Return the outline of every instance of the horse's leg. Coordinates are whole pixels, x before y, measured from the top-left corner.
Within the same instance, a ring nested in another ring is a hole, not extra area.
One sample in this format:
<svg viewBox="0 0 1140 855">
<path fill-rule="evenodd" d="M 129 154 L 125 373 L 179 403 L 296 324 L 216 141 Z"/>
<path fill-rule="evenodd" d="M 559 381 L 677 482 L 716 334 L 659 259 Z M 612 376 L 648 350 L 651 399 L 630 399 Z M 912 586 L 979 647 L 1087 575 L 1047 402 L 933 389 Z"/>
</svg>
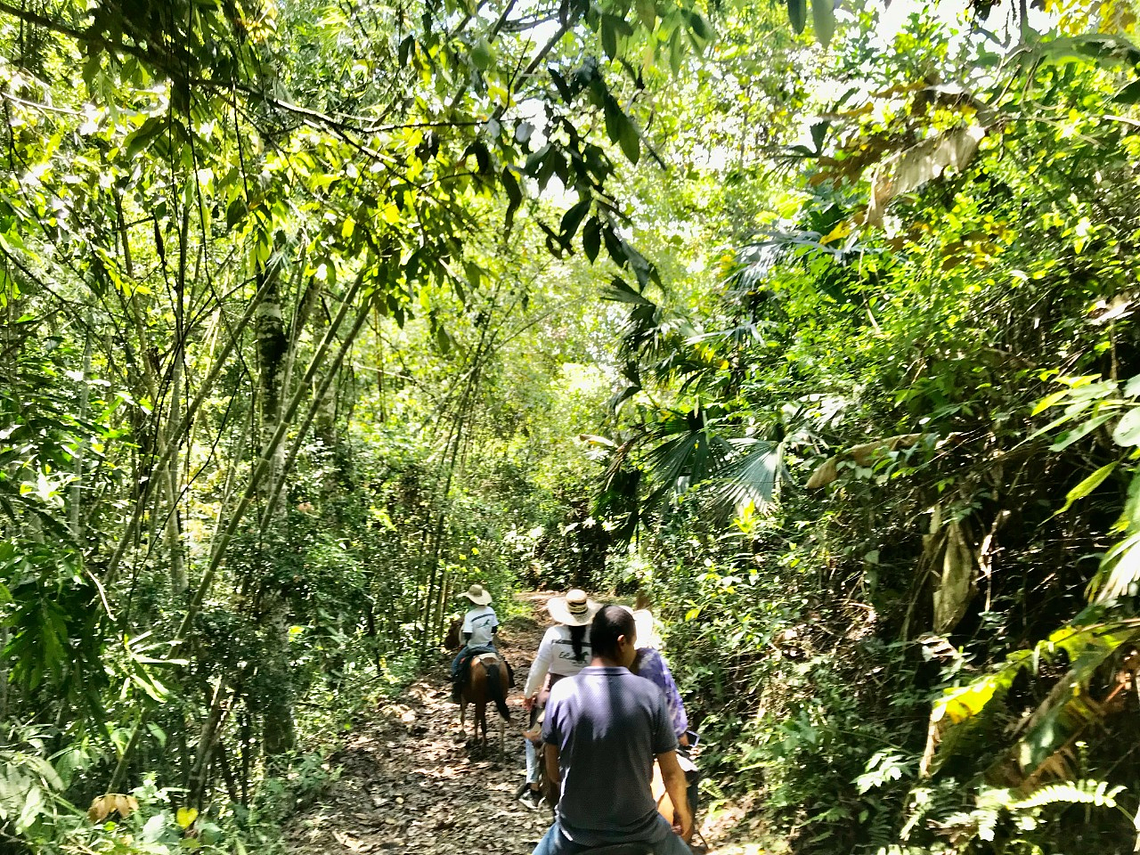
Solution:
<svg viewBox="0 0 1140 855">
<path fill-rule="evenodd" d="M 486 704 L 485 699 L 481 698 L 475 703 L 475 713 L 474 718 L 475 722 L 474 731 L 474 738 L 477 744 L 485 744 L 486 740 L 486 725 L 485 721 L 486 709 Z M 480 730 L 482 730 L 482 740 L 480 740 Z"/>
<path fill-rule="evenodd" d="M 500 715 L 499 720 L 500 746 L 500 760 L 505 759 L 505 742 L 506 718 Z M 505 699 L 509 690 L 509 678 L 504 660 L 500 682 L 502 693 L 502 697 Z"/>
<path fill-rule="evenodd" d="M 482 662 L 475 659 L 472 663 L 471 680 L 471 699 L 474 706 L 472 741 L 474 745 L 478 744 L 479 721 L 483 704 L 485 703 L 486 687 L 486 673 Z"/>
<path fill-rule="evenodd" d="M 500 738 L 499 751 L 500 761 L 505 760 L 506 753 L 505 750 L 505 741 L 506 719 L 501 716 L 499 718 L 499 730 Z"/>
</svg>

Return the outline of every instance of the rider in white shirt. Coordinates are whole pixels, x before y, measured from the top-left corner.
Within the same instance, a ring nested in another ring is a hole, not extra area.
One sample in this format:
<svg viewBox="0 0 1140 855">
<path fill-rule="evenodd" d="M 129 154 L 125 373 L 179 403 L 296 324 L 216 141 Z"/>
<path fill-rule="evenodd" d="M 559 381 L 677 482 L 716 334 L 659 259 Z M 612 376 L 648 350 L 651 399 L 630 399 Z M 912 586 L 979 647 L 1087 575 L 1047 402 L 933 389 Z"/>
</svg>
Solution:
<svg viewBox="0 0 1140 855">
<path fill-rule="evenodd" d="M 461 685 L 460 677 L 465 666 L 465 660 L 476 652 L 488 649 L 495 650 L 494 639 L 499 623 L 494 609 L 490 605 L 492 595 L 477 583 L 471 585 L 468 591 L 459 594 L 471 601 L 473 607 L 466 612 L 461 629 L 461 634 L 464 644 L 451 664 L 451 678 L 453 685 L 452 700 L 458 704 Z"/>
<path fill-rule="evenodd" d="M 524 687 L 524 702 L 528 709 L 543 708 L 550 687 L 563 678 L 574 676 L 590 663 L 589 624 L 600 605 L 587 597 L 586 592 L 574 588 L 563 597 L 554 597 L 547 601 L 547 610 L 557 623 L 545 632 Z M 532 735 L 525 738 L 527 777 L 516 794 L 526 807 L 536 808 L 540 799 L 538 757 L 533 739 L 538 737 L 534 719 L 538 716 L 532 715 Z"/>
</svg>

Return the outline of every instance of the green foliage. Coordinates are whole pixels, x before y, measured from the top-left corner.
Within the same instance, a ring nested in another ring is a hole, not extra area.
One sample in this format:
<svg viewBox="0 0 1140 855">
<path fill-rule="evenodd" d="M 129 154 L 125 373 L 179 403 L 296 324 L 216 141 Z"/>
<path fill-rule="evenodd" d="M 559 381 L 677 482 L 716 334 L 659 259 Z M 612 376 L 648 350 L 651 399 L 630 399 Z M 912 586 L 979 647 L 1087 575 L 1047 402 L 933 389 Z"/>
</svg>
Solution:
<svg viewBox="0 0 1140 855">
<path fill-rule="evenodd" d="M 675 621 L 669 645 L 691 670 L 682 682 L 710 739 L 705 758 L 747 788 L 762 788 L 771 817 L 801 851 L 1022 852 L 1131 847 L 1135 830 L 1110 808 L 1087 833 L 1065 804 L 1124 806 L 1139 781 L 1115 759 L 1129 740 L 1135 594 L 1133 397 L 1127 379 L 1138 371 L 1129 268 L 1139 224 L 1133 116 L 1118 114 L 1134 47 L 1118 34 L 1065 31 L 1003 51 L 994 40 L 964 37 L 916 14 L 882 53 L 868 16 L 836 40 L 842 87 L 825 90 L 782 162 L 800 192 L 790 199 L 771 189 L 741 220 L 765 225 L 741 236 L 721 224 L 717 236 L 739 248 L 704 272 L 704 287 L 677 276 L 692 298 L 616 286 L 610 294 L 627 312 L 617 430 L 594 442 L 610 464 L 597 509 L 637 545 L 623 562 Z M 666 227 L 698 229 L 712 219 L 687 210 Z M 758 451 L 756 469 L 733 455 L 743 439 Z M 807 4 L 787 10 L 797 28 L 807 25 Z M 726 198 L 733 184 L 713 166 Z"/>
</svg>

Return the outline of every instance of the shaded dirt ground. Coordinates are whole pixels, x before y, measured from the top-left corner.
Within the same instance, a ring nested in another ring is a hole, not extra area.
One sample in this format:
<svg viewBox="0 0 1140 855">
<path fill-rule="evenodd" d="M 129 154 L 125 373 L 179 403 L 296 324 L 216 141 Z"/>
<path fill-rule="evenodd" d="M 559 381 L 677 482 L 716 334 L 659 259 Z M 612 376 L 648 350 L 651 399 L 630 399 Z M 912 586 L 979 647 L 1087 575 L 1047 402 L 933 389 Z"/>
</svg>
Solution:
<svg viewBox="0 0 1140 855">
<path fill-rule="evenodd" d="M 458 706 L 450 702 L 446 658 L 398 698 L 384 702 L 349 736 L 345 748 L 331 759 L 343 771 L 327 792 L 294 821 L 287 834 L 286 844 L 295 855 L 355 855 L 359 853 L 398 853 L 410 855 L 528 855 L 549 826 L 552 816 L 545 806 L 533 812 L 514 799 L 525 772 L 521 732 L 525 719 L 521 690 L 541 636 L 549 622 L 542 607 L 549 593 L 518 595 L 533 608 L 533 618 L 514 618 L 499 630 L 499 649 L 515 670 L 516 687 L 508 698 L 512 721 L 506 725 L 506 752 L 500 755 L 498 736 L 499 716 L 491 706 L 488 710 L 490 746 L 486 749 L 469 746 L 459 728 Z M 726 806 L 711 815 L 702 807 L 698 828 L 715 855 L 757 855 L 774 851 L 756 843 L 739 842 L 747 833 L 741 821 L 747 812 L 741 806 Z M 467 733 L 470 737 L 472 708 L 468 708 Z"/>
</svg>

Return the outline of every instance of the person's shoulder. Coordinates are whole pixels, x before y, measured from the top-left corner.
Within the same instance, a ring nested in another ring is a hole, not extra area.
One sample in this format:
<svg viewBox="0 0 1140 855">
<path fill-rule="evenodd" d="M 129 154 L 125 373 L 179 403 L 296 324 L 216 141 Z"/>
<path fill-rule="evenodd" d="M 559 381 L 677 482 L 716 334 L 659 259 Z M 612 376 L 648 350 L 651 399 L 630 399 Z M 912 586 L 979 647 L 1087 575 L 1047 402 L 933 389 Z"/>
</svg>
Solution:
<svg viewBox="0 0 1140 855">
<path fill-rule="evenodd" d="M 638 649 L 636 662 L 638 663 L 639 668 L 647 665 L 651 666 L 660 666 L 663 662 L 663 655 L 657 650 L 650 647 L 643 647 Z"/>
<path fill-rule="evenodd" d="M 648 698 L 655 698 L 662 695 L 662 690 L 656 681 L 644 675 L 627 672 L 627 676 L 630 678 L 627 682 L 630 691 L 638 693 Z"/>
</svg>

